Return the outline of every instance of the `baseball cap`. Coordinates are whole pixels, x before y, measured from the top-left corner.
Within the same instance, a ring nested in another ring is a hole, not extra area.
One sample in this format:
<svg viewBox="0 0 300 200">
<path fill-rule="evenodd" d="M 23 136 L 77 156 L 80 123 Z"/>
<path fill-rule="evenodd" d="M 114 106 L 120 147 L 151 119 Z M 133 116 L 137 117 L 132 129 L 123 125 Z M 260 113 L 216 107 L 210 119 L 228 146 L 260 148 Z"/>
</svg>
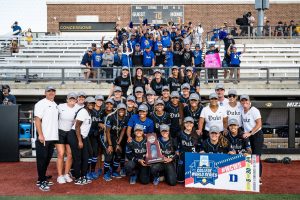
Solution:
<svg viewBox="0 0 300 200">
<path fill-rule="evenodd" d="M 127 34 L 125 33 L 123 33 L 122 36 L 126 36 L 127 38 Z"/>
<path fill-rule="evenodd" d="M 134 131 L 138 130 L 142 130 L 142 132 L 144 128 L 143 125 L 137 124 L 136 124 L 134 128 Z"/>
<path fill-rule="evenodd" d="M 119 103 L 117 106 L 117 110 L 121 109 L 125 109 L 126 111 L 127 108 L 125 104 L 123 103 Z"/>
<path fill-rule="evenodd" d="M 93 51 L 92 48 L 88 48 L 88 52 L 92 52 Z"/>
<path fill-rule="evenodd" d="M 142 87 L 136 87 L 135 89 L 135 93 L 140 92 L 142 92 L 143 94 L 144 91 Z"/>
<path fill-rule="evenodd" d="M 215 88 L 215 90 L 222 89 L 226 90 L 225 89 L 224 84 L 220 83 L 218 83 Z"/>
<path fill-rule="evenodd" d="M 95 103 L 95 98 L 90 96 L 86 98 L 85 101 L 87 103 Z"/>
<path fill-rule="evenodd" d="M 77 94 L 73 92 L 69 92 L 71 93 L 68 93 L 67 98 L 68 99 L 72 98 L 77 99 Z"/>
<path fill-rule="evenodd" d="M 186 71 L 193 71 L 193 67 L 189 66 L 190 67 L 186 67 Z"/>
<path fill-rule="evenodd" d="M 189 98 L 189 100 L 195 100 L 199 101 L 200 99 L 198 94 L 194 93 L 192 93 Z"/>
<path fill-rule="evenodd" d="M 197 44 L 195 46 L 196 49 L 197 47 L 200 48 L 200 46 L 201 45 Z"/>
<path fill-rule="evenodd" d="M 138 107 L 138 111 L 143 111 L 148 112 L 148 107 L 146 105 L 142 104 Z"/>
<path fill-rule="evenodd" d="M 237 95 L 237 94 L 236 90 L 232 90 L 234 89 L 228 91 L 228 95 Z"/>
<path fill-rule="evenodd" d="M 135 46 L 140 46 L 140 44 L 138 43 L 136 43 Z"/>
<path fill-rule="evenodd" d="M 163 86 L 162 89 L 162 91 L 166 90 L 170 91 L 169 86 Z"/>
<path fill-rule="evenodd" d="M 45 88 L 45 92 L 47 92 L 51 90 L 57 91 L 56 90 L 56 88 L 52 86 L 48 86 Z"/>
<path fill-rule="evenodd" d="M 157 105 L 160 104 L 164 105 L 164 101 L 160 99 L 157 99 L 154 104 L 155 107 Z"/>
<path fill-rule="evenodd" d="M 170 129 L 170 128 L 167 124 L 163 124 L 161 125 L 160 126 L 160 131 L 169 131 Z"/>
<path fill-rule="evenodd" d="M 86 96 L 85 92 L 82 91 L 78 92 L 78 96 L 77 94 L 78 97 L 82 96 L 86 97 Z"/>
<path fill-rule="evenodd" d="M 238 120 L 233 118 L 229 120 L 228 124 L 229 126 L 232 125 L 239 125 L 238 121 L 236 121 Z"/>
<path fill-rule="evenodd" d="M 184 119 L 184 123 L 189 122 L 190 122 L 194 123 L 194 119 L 193 118 L 189 116 L 190 117 L 185 117 Z"/>
<path fill-rule="evenodd" d="M 162 73 L 160 69 L 154 69 L 154 73 L 153 71 L 154 74 L 158 72 L 161 73 Z"/>
<path fill-rule="evenodd" d="M 105 102 L 105 103 L 109 103 L 114 104 L 114 100 L 110 98 L 108 98 Z"/>
<path fill-rule="evenodd" d="M 186 89 L 190 89 L 190 85 L 188 83 L 184 83 L 181 87 L 181 90 Z"/>
<path fill-rule="evenodd" d="M 145 45 L 147 46 L 144 48 L 149 49 L 151 48 L 150 45 Z"/>
<path fill-rule="evenodd" d="M 249 95 L 244 95 L 246 94 L 240 96 L 240 100 L 244 99 L 249 100 L 250 100 L 250 99 Z"/>
<path fill-rule="evenodd" d="M 180 96 L 178 91 L 173 91 L 170 96 L 172 98 L 179 98 Z"/>
<path fill-rule="evenodd" d="M 95 100 L 102 100 L 103 102 L 104 98 L 103 95 L 96 95 L 95 98 Z"/>
<path fill-rule="evenodd" d="M 214 133 L 212 132 L 219 133 L 220 131 L 218 127 L 219 126 L 214 126 L 214 125 L 210 127 L 209 132 L 210 133 Z"/>
<path fill-rule="evenodd" d="M 146 94 L 147 95 L 155 95 L 156 94 L 154 90 L 151 89 L 147 91 Z"/>
<path fill-rule="evenodd" d="M 119 91 L 121 92 L 122 91 L 121 87 L 117 86 L 114 87 L 114 92 Z"/>
<path fill-rule="evenodd" d="M 123 70 L 128 70 L 129 72 L 129 68 L 127 66 L 123 66 L 122 69 Z"/>
<path fill-rule="evenodd" d="M 214 98 L 218 99 L 218 95 L 216 93 L 212 93 L 209 95 L 209 99 L 213 99 Z"/>
<path fill-rule="evenodd" d="M 127 101 L 131 101 L 135 102 L 135 97 L 133 95 L 129 95 L 127 98 Z"/>
<path fill-rule="evenodd" d="M 179 67 L 177 66 L 174 66 L 170 69 L 174 70 L 172 69 L 179 69 Z"/>
<path fill-rule="evenodd" d="M 158 46 L 162 46 L 162 43 L 160 42 L 157 43 Z"/>
</svg>

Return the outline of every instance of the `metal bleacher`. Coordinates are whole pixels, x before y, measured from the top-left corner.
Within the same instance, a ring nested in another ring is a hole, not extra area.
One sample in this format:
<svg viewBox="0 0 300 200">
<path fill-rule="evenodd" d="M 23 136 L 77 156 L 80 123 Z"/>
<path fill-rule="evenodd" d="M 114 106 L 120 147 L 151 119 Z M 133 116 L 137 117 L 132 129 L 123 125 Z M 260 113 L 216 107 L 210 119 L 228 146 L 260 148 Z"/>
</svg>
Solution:
<svg viewBox="0 0 300 200">
<path fill-rule="evenodd" d="M 93 43 L 100 44 L 100 36 L 98 39 L 92 38 L 52 36 L 44 36 L 33 40 L 32 44 L 29 45 L 21 38 L 21 48 L 19 49 L 19 53 L 14 53 L 10 56 L 5 56 L 0 59 L 0 77 L 12 77 L 25 73 L 24 67 L 45 67 L 48 69 L 31 69 L 29 73 L 34 74 L 40 77 L 56 77 L 61 74 L 61 70 L 57 68 L 65 67 L 68 68 L 66 72 L 66 77 L 82 78 L 80 63 L 83 55 L 87 49 Z M 274 42 L 267 44 L 258 44 L 252 43 L 246 45 L 246 53 L 244 53 L 241 59 L 241 77 L 246 78 L 255 76 L 258 77 L 265 77 L 266 72 L 261 70 L 261 68 L 274 67 L 279 67 L 276 69 L 270 69 L 270 75 L 274 77 L 299 77 L 299 69 L 292 67 L 300 67 L 300 44 L 278 44 Z M 237 42 L 237 49 L 242 52 L 243 44 Z M 224 54 L 223 45 L 221 45 L 221 59 Z M 4 70 L 1 66 L 6 68 Z"/>
</svg>

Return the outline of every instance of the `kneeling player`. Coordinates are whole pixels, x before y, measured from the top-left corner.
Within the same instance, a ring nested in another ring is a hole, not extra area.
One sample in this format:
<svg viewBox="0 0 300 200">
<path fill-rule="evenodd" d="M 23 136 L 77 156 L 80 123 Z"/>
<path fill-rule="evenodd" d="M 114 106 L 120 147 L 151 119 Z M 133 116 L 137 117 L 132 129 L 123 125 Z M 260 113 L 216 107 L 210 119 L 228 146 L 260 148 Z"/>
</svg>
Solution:
<svg viewBox="0 0 300 200">
<path fill-rule="evenodd" d="M 171 137 L 170 136 L 169 132 L 170 128 L 168 125 L 164 124 L 163 123 L 160 127 L 161 134 L 162 136 L 158 138 L 159 143 L 160 145 L 161 151 L 164 157 L 164 161 L 165 162 L 161 163 L 152 164 L 150 168 L 151 168 L 151 173 L 153 174 L 154 178 L 153 184 L 158 186 L 160 178 L 159 177 L 160 173 L 164 173 L 165 179 L 167 184 L 174 186 L 176 185 L 176 177 L 175 162 L 176 154 L 175 152 L 177 148 L 176 141 Z"/>
<path fill-rule="evenodd" d="M 128 157 L 128 162 L 125 164 L 126 172 L 130 177 L 130 184 L 135 184 L 138 176 L 139 180 L 142 184 L 148 184 L 150 181 L 150 169 L 145 162 L 146 151 L 146 144 L 147 140 L 145 136 L 144 137 L 143 126 L 144 125 L 136 124 L 134 128 L 134 132 L 135 136 L 133 140 L 127 144 L 126 153 L 127 159 Z"/>
</svg>

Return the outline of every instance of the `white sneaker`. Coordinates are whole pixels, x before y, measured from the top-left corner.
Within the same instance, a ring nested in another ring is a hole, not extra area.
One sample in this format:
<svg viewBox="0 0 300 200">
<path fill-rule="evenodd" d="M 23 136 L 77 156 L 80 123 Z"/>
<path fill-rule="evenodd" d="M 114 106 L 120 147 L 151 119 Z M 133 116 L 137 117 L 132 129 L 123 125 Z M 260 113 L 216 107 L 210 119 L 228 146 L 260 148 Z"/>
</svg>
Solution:
<svg viewBox="0 0 300 200">
<path fill-rule="evenodd" d="M 73 180 L 70 176 L 69 174 L 65 174 L 64 177 L 65 181 L 69 183 L 73 181 Z"/>
<path fill-rule="evenodd" d="M 63 175 L 62 175 L 57 178 L 57 182 L 60 184 L 65 184 L 66 182 L 66 181 Z"/>
</svg>

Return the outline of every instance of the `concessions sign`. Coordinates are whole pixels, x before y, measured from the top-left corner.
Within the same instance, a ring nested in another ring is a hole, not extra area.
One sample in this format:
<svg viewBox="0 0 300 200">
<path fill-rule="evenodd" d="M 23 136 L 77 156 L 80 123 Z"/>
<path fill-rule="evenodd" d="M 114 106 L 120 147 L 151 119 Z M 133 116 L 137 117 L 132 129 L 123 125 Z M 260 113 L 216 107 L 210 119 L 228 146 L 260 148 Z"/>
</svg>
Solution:
<svg viewBox="0 0 300 200">
<path fill-rule="evenodd" d="M 114 22 L 59 22 L 59 28 L 60 32 L 114 32 L 115 30 L 116 23 Z"/>
</svg>

